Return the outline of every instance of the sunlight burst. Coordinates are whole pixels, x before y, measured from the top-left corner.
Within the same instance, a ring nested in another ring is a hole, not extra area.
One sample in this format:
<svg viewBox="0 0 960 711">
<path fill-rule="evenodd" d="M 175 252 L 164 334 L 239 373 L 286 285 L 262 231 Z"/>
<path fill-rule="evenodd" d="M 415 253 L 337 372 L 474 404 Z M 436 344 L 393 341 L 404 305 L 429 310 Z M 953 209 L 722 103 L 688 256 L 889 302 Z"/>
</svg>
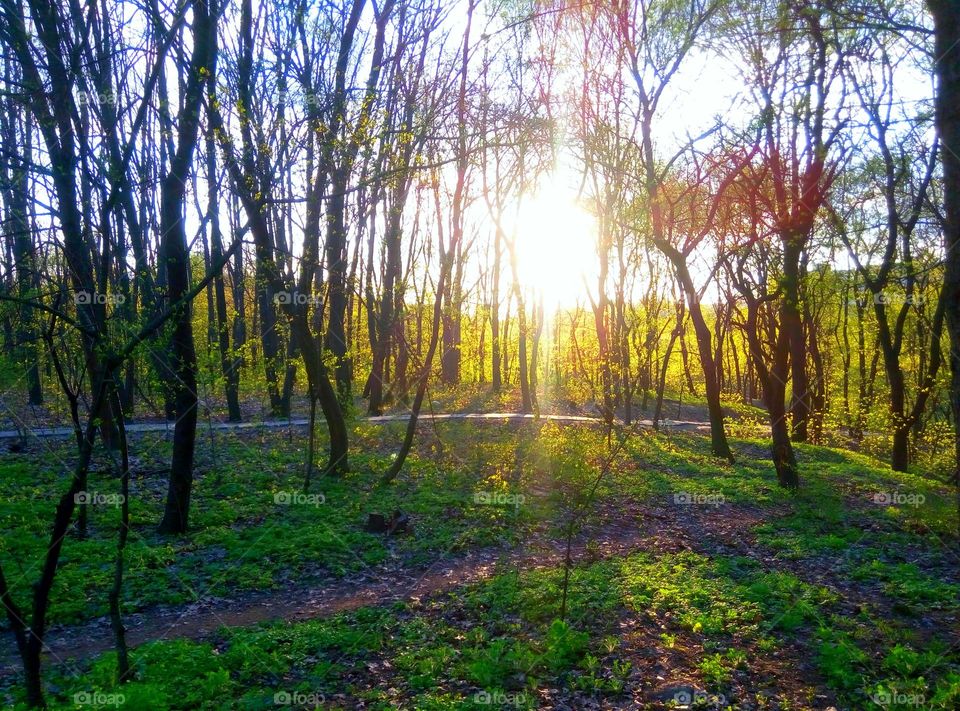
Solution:
<svg viewBox="0 0 960 711">
<path fill-rule="evenodd" d="M 545 310 L 552 313 L 559 309 L 568 308 L 587 301 L 586 280 L 592 285 L 597 261 L 595 250 L 597 229 L 595 218 L 579 204 L 575 190 L 557 176 L 552 176 L 532 195 L 524 200 L 520 207 L 516 226 L 518 270 L 522 286 L 533 291 L 538 298 L 542 296 Z"/>
</svg>

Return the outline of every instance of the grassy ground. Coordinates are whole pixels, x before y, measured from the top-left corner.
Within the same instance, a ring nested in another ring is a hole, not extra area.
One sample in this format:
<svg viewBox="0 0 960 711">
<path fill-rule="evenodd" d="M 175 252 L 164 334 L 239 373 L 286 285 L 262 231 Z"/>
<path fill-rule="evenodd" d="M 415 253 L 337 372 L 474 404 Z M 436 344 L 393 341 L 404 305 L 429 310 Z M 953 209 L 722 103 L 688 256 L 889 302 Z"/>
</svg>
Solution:
<svg viewBox="0 0 960 711">
<path fill-rule="evenodd" d="M 895 473 L 864 455 L 813 446 L 800 446 L 803 486 L 798 494 L 779 490 L 763 441 L 735 438 L 737 465 L 715 461 L 702 436 L 636 433 L 620 448 L 595 426 L 445 422 L 425 425 L 406 473 L 390 487 L 379 484 L 402 427 L 357 426 L 352 474 L 341 480 L 320 479 L 303 498 L 303 432 L 250 431 L 205 437 L 200 457 L 189 537 L 165 539 L 153 532 L 161 511 L 169 443 L 146 434 L 136 441 L 125 614 L 183 607 L 213 598 L 226 609 L 250 594 L 290 595 L 290 590 L 375 577 L 386 565 L 424 572 L 439 561 L 469 565 L 472 550 L 526 550 L 536 542 L 561 542 L 572 520 L 576 543 L 566 614 L 562 615 L 564 569 L 556 557 L 514 556 L 481 579 L 414 599 L 370 605 L 322 619 L 276 622 L 145 644 L 133 651 L 137 680 L 116 687 L 112 653 L 47 667 L 50 698 L 63 709 L 122 700 L 130 709 L 275 708 L 278 704 L 309 708 L 671 708 L 685 705 L 740 708 L 956 708 L 960 701 L 960 569 L 952 493 L 931 478 Z M 42 449 L 0 459 L 0 555 L 22 606 L 46 544 L 45 533 L 71 461 L 68 446 L 46 443 Z M 64 626 L 87 624 L 105 613 L 118 515 L 113 505 L 91 506 L 89 536 L 67 539 L 50 619 Z M 364 532 L 367 513 L 398 510 L 411 515 L 413 535 L 390 537 Z M 118 490 L 108 458 L 101 455 L 87 490 L 106 496 Z M 22 702 L 15 677 L 5 677 L 6 703 Z"/>
</svg>

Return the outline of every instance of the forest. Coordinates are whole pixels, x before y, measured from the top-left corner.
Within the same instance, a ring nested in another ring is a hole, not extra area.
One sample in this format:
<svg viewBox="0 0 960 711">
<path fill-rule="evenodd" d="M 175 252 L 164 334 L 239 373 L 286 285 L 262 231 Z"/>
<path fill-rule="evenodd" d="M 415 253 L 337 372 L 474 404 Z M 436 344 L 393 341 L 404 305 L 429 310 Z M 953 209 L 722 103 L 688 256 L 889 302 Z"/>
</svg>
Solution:
<svg viewBox="0 0 960 711">
<path fill-rule="evenodd" d="M 543 709 L 944 710 L 960 708 L 960 2 L 944 0 L 0 0 L 0 706 L 13 709 Z"/>
</svg>

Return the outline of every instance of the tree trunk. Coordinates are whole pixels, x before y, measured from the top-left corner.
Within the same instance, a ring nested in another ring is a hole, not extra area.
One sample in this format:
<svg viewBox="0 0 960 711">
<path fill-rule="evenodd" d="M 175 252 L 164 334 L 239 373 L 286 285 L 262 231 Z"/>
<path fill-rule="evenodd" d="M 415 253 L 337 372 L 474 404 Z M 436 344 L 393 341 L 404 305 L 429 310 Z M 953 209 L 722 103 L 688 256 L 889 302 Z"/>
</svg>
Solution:
<svg viewBox="0 0 960 711">
<path fill-rule="evenodd" d="M 270 405 L 270 414 L 275 417 L 285 417 L 280 387 L 279 368 L 282 364 L 280 339 L 277 330 L 277 321 L 276 306 L 293 297 L 294 292 L 278 292 L 271 288 L 264 273 L 265 268 L 258 255 L 256 267 L 256 296 L 259 315 L 259 338 L 262 348 L 262 356 L 266 383 Z"/>
<path fill-rule="evenodd" d="M 226 292 L 222 270 L 214 279 L 213 283 L 215 307 L 216 341 L 220 358 L 221 374 L 224 380 L 224 390 L 230 422 L 239 422 L 242 418 L 239 401 L 239 370 L 230 351 L 230 325 L 227 313 Z M 206 142 L 208 181 L 207 189 L 209 194 L 208 211 L 210 226 L 211 258 L 215 264 L 222 258 L 223 250 L 222 236 L 220 228 L 218 178 L 216 171 L 216 151 L 215 138 L 212 130 L 208 130 Z M 215 86 L 215 73 L 211 71 L 208 87 L 212 93 Z"/>
<path fill-rule="evenodd" d="M 744 330 L 755 370 L 762 387 L 764 402 L 767 408 L 771 431 L 771 453 L 779 484 L 784 487 L 794 489 L 799 487 L 799 473 L 787 423 L 786 398 L 786 385 L 789 369 L 789 336 L 781 327 L 777 332 L 772 359 L 772 366 L 768 369 L 758 329 L 758 302 L 748 302 L 748 312 Z"/>
<path fill-rule="evenodd" d="M 492 275 L 491 310 L 490 316 L 491 326 L 491 353 L 492 375 L 491 385 L 493 392 L 498 393 L 502 387 L 501 366 L 501 344 L 500 321 L 500 275 L 502 256 L 502 242 L 499 228 L 495 233 L 493 270 Z"/>
<path fill-rule="evenodd" d="M 533 407 L 528 368 L 528 355 L 527 351 L 528 333 L 528 326 L 525 301 L 524 300 L 520 283 L 515 245 L 512 240 L 508 240 L 508 247 L 510 254 L 511 271 L 513 278 L 513 292 L 517 305 L 518 339 L 518 355 L 519 377 L 521 393 L 521 413 L 532 413 Z"/>
<path fill-rule="evenodd" d="M 386 238 L 386 260 L 383 287 L 378 321 L 374 330 L 378 333 L 372 342 L 373 358 L 371 370 L 368 410 L 369 415 L 379 415 L 383 413 L 386 360 L 390 352 L 393 341 L 395 307 L 403 296 L 397 285 L 401 276 L 401 227 L 402 207 L 406 200 L 407 191 L 402 189 L 396 197 L 396 201 L 389 213 Z"/>
<path fill-rule="evenodd" d="M 781 317 L 780 328 L 786 332 L 789 343 L 791 377 L 791 395 L 792 437 L 794 442 L 806 442 L 808 438 L 808 427 L 810 412 L 810 396 L 806 365 L 807 349 L 800 300 L 800 282 L 801 278 L 800 259 L 805 237 L 791 232 L 782 236 L 783 246 L 783 267 Z"/>
<path fill-rule="evenodd" d="M 656 388 L 656 402 L 652 420 L 652 426 L 655 432 L 659 430 L 659 422 L 662 412 L 666 380 L 670 359 L 673 349 L 678 337 L 682 332 L 685 313 L 684 302 L 682 298 L 677 301 L 677 322 L 675 327 L 672 331 L 668 344 L 665 351 Z"/>
<path fill-rule="evenodd" d="M 711 343 L 712 334 L 703 316 L 699 297 L 695 290 L 684 255 L 670 245 L 658 240 L 656 245 L 671 261 L 683 292 L 693 325 L 702 366 L 711 430 L 711 441 L 712 451 L 715 456 L 724 458 L 731 462 L 735 461 L 725 433 L 719 385 L 717 377 L 717 368 Z"/>
<path fill-rule="evenodd" d="M 29 194 L 27 170 L 18 161 L 31 161 L 32 146 L 30 121 L 23 121 L 19 138 L 17 129 L 20 122 L 20 112 L 11 94 L 6 103 L 6 117 L 7 129 L 5 141 L 9 147 L 22 146 L 23 156 L 15 156 L 13 161 L 8 161 L 6 157 L 0 158 L 1 167 L 7 230 L 12 235 L 13 251 L 18 296 L 25 300 L 40 287 L 40 276 L 36 262 L 36 256 L 28 214 Z M 40 406 L 43 401 L 37 348 L 34 310 L 21 303 L 16 335 L 17 357 L 25 372 L 29 405 Z M 10 85 L 10 63 L 5 66 L 7 74 L 5 81 Z M 8 339 L 7 344 L 12 343 L 14 339 Z"/>
<path fill-rule="evenodd" d="M 318 399 L 328 427 L 330 439 L 327 472 L 334 475 L 345 473 L 349 468 L 349 436 L 345 420 L 336 391 L 329 379 L 327 368 L 323 361 L 320 345 L 311 334 L 307 305 L 291 301 L 281 304 L 290 321 L 291 333 L 305 365 L 310 393 Z M 262 202 L 255 198 L 249 188 L 247 176 L 241 169 L 232 151 L 232 144 L 224 140 L 221 146 L 236 191 L 247 215 L 256 247 L 258 263 L 262 265 L 264 278 L 276 293 L 287 291 L 282 274 L 273 256 L 273 245 Z M 223 130 L 223 119 L 215 108 L 210 111 L 215 130 Z"/>
<path fill-rule="evenodd" d="M 347 255 L 345 214 L 345 197 L 348 175 L 343 168 L 334 171 L 331 187 L 332 195 L 328 202 L 328 228 L 325 246 L 328 291 L 327 298 L 329 317 L 324 343 L 325 348 L 331 352 L 335 359 L 334 372 L 341 404 L 346 404 L 350 400 L 352 380 L 352 365 L 348 355 L 345 321 L 347 304 Z"/>
<path fill-rule="evenodd" d="M 183 216 L 185 188 L 197 141 L 205 72 L 211 67 L 215 52 L 213 40 L 211 10 L 208 0 L 198 0 L 194 5 L 193 40 L 194 45 L 189 69 L 183 109 L 181 113 L 177 151 L 170 164 L 170 169 L 161 186 L 161 248 L 168 272 L 168 299 L 170 304 L 178 304 L 190 290 L 191 266 L 185 223 Z M 190 498 L 192 485 L 198 401 L 196 375 L 197 363 L 192 326 L 192 307 L 189 302 L 178 305 L 171 342 L 171 364 L 175 379 L 173 385 L 176 416 L 168 491 L 164 514 L 159 527 L 160 533 L 181 534 L 187 531 Z"/>
</svg>

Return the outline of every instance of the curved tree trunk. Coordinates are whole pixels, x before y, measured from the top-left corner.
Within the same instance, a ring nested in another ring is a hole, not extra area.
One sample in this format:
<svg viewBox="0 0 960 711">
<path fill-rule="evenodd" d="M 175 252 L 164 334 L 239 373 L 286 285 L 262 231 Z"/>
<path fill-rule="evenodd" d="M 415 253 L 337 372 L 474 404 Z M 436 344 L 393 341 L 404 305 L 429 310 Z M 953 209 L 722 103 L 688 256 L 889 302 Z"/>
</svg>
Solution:
<svg viewBox="0 0 960 711">
<path fill-rule="evenodd" d="M 205 73 L 213 68 L 215 44 L 210 0 L 198 0 L 194 3 L 193 40 L 194 44 L 180 124 L 177 150 L 161 188 L 161 251 L 168 268 L 168 298 L 170 304 L 178 304 L 171 343 L 171 365 L 175 379 L 173 386 L 176 417 L 168 490 L 164 514 L 159 526 L 161 533 L 178 534 L 186 533 L 192 484 L 198 402 L 196 373 L 197 363 L 192 326 L 192 307 L 189 302 L 180 303 L 190 290 L 191 272 L 190 256 L 183 214 L 186 184 L 197 141 Z"/>
</svg>

